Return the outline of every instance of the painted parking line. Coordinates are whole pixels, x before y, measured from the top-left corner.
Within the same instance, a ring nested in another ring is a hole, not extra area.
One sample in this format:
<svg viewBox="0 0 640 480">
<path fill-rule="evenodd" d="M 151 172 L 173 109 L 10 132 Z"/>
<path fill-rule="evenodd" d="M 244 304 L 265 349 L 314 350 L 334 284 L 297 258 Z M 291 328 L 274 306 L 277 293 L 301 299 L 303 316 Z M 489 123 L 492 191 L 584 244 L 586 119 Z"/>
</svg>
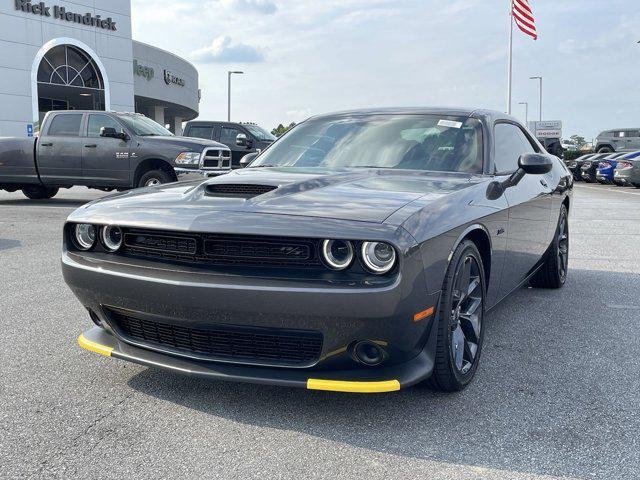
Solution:
<svg viewBox="0 0 640 480">
<path fill-rule="evenodd" d="M 611 187 L 601 186 L 580 185 L 575 188 L 582 189 L 589 189 L 603 191 L 603 190 L 618 193 L 628 194 L 635 195 L 640 195 L 640 191 L 628 191 L 621 187 L 609 188 Z"/>
</svg>

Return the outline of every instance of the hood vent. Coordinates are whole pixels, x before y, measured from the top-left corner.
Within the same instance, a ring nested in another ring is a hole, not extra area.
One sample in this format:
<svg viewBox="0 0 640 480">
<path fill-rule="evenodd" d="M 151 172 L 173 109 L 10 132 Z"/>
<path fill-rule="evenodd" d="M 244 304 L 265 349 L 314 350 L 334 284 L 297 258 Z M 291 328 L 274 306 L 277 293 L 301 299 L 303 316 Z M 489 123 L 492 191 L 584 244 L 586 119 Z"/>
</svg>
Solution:
<svg viewBox="0 0 640 480">
<path fill-rule="evenodd" d="M 268 185 L 246 184 L 212 184 L 206 186 L 206 194 L 210 196 L 233 198 L 244 198 L 246 199 L 265 194 L 278 188 L 277 186 Z"/>
</svg>

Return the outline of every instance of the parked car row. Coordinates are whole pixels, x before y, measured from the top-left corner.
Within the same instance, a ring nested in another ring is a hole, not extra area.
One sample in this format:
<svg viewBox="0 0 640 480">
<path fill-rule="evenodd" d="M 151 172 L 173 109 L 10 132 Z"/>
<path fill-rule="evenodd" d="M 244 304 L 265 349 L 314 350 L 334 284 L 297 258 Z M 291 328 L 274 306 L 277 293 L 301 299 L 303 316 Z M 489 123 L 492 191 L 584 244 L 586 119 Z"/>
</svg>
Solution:
<svg viewBox="0 0 640 480">
<path fill-rule="evenodd" d="M 584 155 L 574 160 L 566 160 L 565 164 L 572 174 L 576 181 L 583 181 L 590 183 L 614 184 L 619 186 L 630 185 L 640 188 L 640 150 L 638 151 L 628 151 L 612 153 L 595 153 Z"/>
</svg>

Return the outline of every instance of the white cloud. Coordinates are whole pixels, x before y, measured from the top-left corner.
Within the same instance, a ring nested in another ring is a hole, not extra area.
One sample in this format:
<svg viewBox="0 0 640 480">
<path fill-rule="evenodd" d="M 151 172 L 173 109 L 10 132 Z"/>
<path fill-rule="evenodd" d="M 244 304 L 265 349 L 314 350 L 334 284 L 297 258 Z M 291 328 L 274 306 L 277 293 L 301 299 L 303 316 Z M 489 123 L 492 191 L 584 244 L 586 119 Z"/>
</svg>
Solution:
<svg viewBox="0 0 640 480">
<path fill-rule="evenodd" d="M 274 14 L 278 9 L 277 5 L 273 2 L 269 0 L 220 0 L 221 5 L 228 8 L 234 9 L 242 14 L 249 13 Z"/>
<path fill-rule="evenodd" d="M 265 58 L 263 53 L 255 47 L 246 44 L 238 43 L 234 44 L 229 36 L 218 36 L 213 41 L 211 45 L 194 51 L 191 56 L 194 61 L 204 63 L 258 63 L 264 61 Z"/>
</svg>

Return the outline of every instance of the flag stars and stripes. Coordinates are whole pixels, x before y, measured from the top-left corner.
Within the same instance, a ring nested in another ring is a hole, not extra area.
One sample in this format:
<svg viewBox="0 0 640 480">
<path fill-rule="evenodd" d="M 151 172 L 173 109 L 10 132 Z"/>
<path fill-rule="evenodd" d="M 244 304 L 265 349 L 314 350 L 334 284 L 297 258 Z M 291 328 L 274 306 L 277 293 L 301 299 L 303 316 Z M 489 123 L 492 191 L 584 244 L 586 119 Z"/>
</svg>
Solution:
<svg viewBox="0 0 640 480">
<path fill-rule="evenodd" d="M 535 40 L 537 39 L 537 33 L 533 13 L 529 5 L 528 0 L 512 0 L 512 14 L 516 24 L 522 32 L 530 36 Z"/>
</svg>

